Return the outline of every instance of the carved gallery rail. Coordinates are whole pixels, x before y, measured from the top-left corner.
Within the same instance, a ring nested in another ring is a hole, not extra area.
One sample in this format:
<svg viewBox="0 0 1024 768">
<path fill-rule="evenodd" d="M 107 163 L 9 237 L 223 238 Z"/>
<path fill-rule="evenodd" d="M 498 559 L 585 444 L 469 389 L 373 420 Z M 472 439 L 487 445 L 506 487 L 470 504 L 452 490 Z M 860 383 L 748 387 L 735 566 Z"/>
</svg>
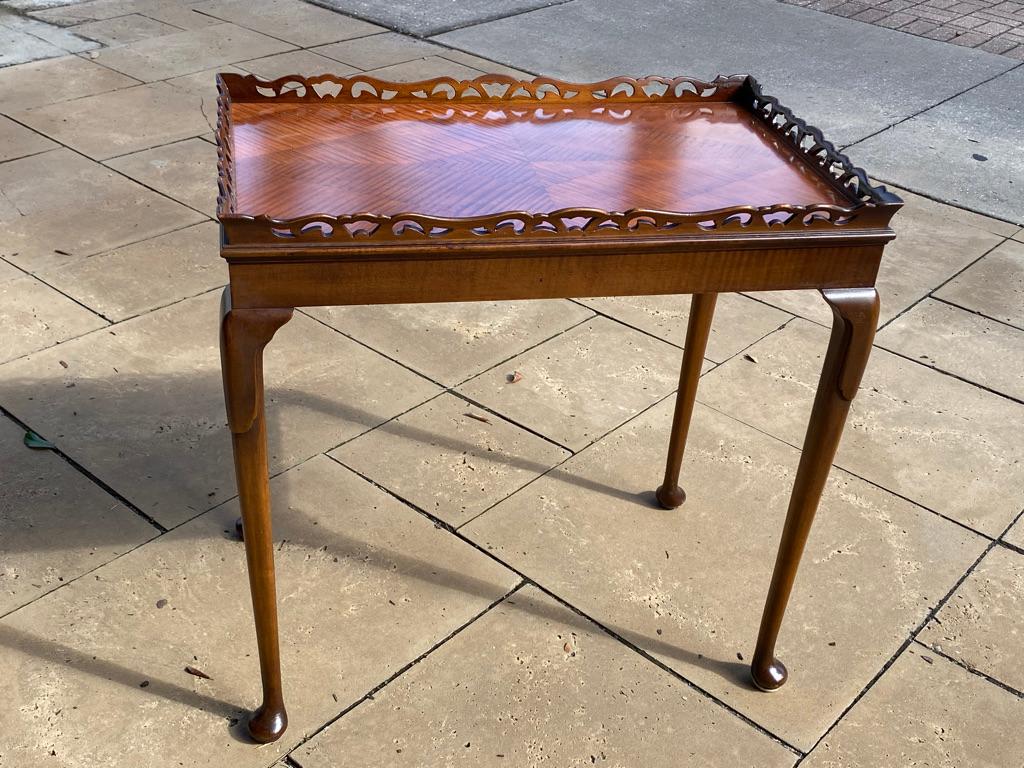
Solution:
<svg viewBox="0 0 1024 768">
<path fill-rule="evenodd" d="M 819 288 L 835 317 L 752 662 L 752 682 L 764 691 L 779 688 L 788 674 L 773 652 L 804 544 L 871 346 L 879 310 L 874 283 L 885 244 L 895 236 L 888 223 L 902 201 L 869 180 L 815 130 L 763 92 L 751 77 L 614 79 L 588 84 L 488 75 L 468 82 L 446 78 L 399 85 L 366 77 L 290 76 L 271 81 L 227 73 L 218 77 L 221 252 L 229 263 L 230 287 L 225 291 L 220 332 L 225 392 L 240 497 L 264 695 L 248 726 L 255 741 L 279 739 L 287 725 L 280 668 L 263 395 L 262 350 L 298 306 L 693 293 L 665 475 L 656 497 L 663 507 L 676 508 L 686 499 L 678 480 L 702 360 L 718 292 Z"/>
</svg>

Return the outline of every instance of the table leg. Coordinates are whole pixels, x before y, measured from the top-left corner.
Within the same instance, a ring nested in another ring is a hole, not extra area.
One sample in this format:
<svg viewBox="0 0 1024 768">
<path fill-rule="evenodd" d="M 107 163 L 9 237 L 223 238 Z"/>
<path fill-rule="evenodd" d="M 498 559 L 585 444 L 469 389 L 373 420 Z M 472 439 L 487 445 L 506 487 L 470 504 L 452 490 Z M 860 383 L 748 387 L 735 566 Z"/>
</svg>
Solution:
<svg viewBox="0 0 1024 768">
<path fill-rule="evenodd" d="M 868 359 L 878 319 L 879 301 L 875 288 L 823 290 L 822 294 L 833 310 L 834 319 L 831 336 L 799 463 L 751 667 L 752 680 L 757 687 L 768 692 L 777 689 L 787 681 L 787 669 L 774 655 L 776 641 L 807 537 L 836 452 L 852 399 L 856 393 Z"/>
<path fill-rule="evenodd" d="M 677 509 L 685 500 L 685 493 L 678 483 L 684 451 L 698 384 L 717 297 L 717 293 L 702 293 L 692 295 L 690 311 L 673 422 L 671 429 L 664 482 L 656 491 L 657 502 L 665 509 Z"/>
<path fill-rule="evenodd" d="M 292 317 L 292 309 L 231 309 L 230 289 L 224 289 L 221 318 L 221 359 L 229 427 L 232 433 L 235 468 L 245 535 L 244 540 L 255 622 L 263 690 L 263 702 L 250 719 L 248 727 L 251 738 L 260 743 L 275 741 L 284 733 L 288 723 L 282 692 L 271 521 L 263 383 L 263 349 L 277 330 Z"/>
</svg>

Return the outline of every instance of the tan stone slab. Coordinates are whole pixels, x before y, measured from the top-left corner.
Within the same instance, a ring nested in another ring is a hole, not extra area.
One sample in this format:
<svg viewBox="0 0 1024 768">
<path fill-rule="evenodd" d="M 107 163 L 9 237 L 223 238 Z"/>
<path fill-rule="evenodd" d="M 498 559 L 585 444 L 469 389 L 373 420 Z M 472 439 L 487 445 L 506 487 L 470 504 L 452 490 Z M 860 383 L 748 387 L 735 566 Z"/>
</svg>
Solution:
<svg viewBox="0 0 1024 768">
<path fill-rule="evenodd" d="M 1019 518 L 1017 522 L 1010 528 L 1004 536 L 1003 540 L 1021 550 L 1024 550 L 1024 518 Z"/>
<path fill-rule="evenodd" d="M 123 16 L 80 24 L 71 28 L 76 34 L 102 43 L 109 46 L 122 45 L 153 37 L 157 37 L 182 31 L 181 28 L 138 14 L 128 14 Z"/>
<path fill-rule="evenodd" d="M 880 766 L 967 766 L 973 768 L 1006 768 L 1020 764 L 1020 757 L 1024 750 L 1024 731 L 1018 726 L 1024 714 L 1024 703 L 1017 697 L 940 657 L 934 657 L 918 646 L 911 646 L 801 765 L 807 768 L 876 768 Z"/>
<path fill-rule="evenodd" d="M 1020 400 L 1024 400 L 1024 331 L 933 299 L 926 299 L 881 331 L 877 337 L 878 345 L 921 362 L 926 365 L 951 373 Z"/>
<path fill-rule="evenodd" d="M 0 68 L 21 64 L 35 60 L 62 56 L 67 50 L 28 33 L 27 31 L 0 25 Z"/>
<path fill-rule="evenodd" d="M 379 79 L 400 82 L 422 80 L 445 76 L 460 79 L 472 79 L 483 73 L 471 67 L 435 56 L 430 56 L 425 58 L 393 65 L 368 71 L 367 74 Z"/>
<path fill-rule="evenodd" d="M 1007 241 L 935 292 L 935 296 L 968 309 L 1024 329 L 1024 244 L 1013 241 Z"/>
<path fill-rule="evenodd" d="M 460 398 L 444 394 L 332 451 L 330 455 L 420 508 L 454 526 L 461 525 L 514 492 L 568 457 L 568 452 L 491 414 L 486 414 Z M 481 422 L 468 414 L 487 419 Z"/>
<path fill-rule="evenodd" d="M 982 538 L 839 470 L 832 473 L 804 556 L 777 649 L 791 675 L 786 687 L 769 696 L 754 690 L 749 680 L 749 665 L 799 454 L 784 444 L 701 405 L 695 411 L 682 482 L 689 497 L 680 509 L 668 512 L 655 506 L 652 491 L 660 482 L 671 417 L 671 403 L 666 400 L 546 475 L 462 528 L 464 534 L 522 572 L 793 745 L 807 750 L 847 707 L 984 548 Z"/>
<path fill-rule="evenodd" d="M 29 108 L 73 99 L 136 85 L 136 80 L 74 55 L 0 68 L 0 91 L 3 95 L 0 110 L 8 114 Z"/>
<path fill-rule="evenodd" d="M 4 262 L 0 261 L 0 351 L 0 362 L 5 362 L 37 350 L 46 348 L 104 326 L 108 324 L 103 319 L 37 279 L 23 273 Z"/>
<path fill-rule="evenodd" d="M 165 81 L 175 87 L 197 95 L 201 98 L 203 113 L 209 117 L 209 122 L 215 126 L 217 110 L 217 99 L 216 74 L 223 72 L 231 72 L 239 74 L 248 74 L 245 70 L 233 65 L 216 67 Z"/>
<path fill-rule="evenodd" d="M 215 24 L 217 20 L 193 10 L 190 3 L 182 0 L 93 0 L 93 1 L 61 6 L 33 12 L 34 17 L 56 24 L 66 26 L 80 24 L 87 22 L 111 19 L 132 14 L 139 14 L 184 29 L 195 29 Z"/>
<path fill-rule="evenodd" d="M 892 225 L 898 237 L 886 247 L 878 277 L 877 286 L 881 301 L 880 323 L 886 323 L 999 243 L 1006 235 L 1008 224 L 926 199 L 903 191 L 897 191 L 907 203 L 893 219 Z M 831 312 L 816 290 L 769 292 L 754 294 L 768 303 L 824 325 L 831 326 Z"/>
<path fill-rule="evenodd" d="M 203 216 L 67 149 L 60 149 L 0 164 L 0 226 L 5 231 L 0 246 L 0 256 L 29 271 L 51 269 L 83 257 L 141 240 L 203 220 Z"/>
<path fill-rule="evenodd" d="M 215 222 L 206 222 L 85 259 L 42 273 L 48 282 L 105 317 L 117 322 L 223 285 L 228 282 L 226 263 L 219 257 L 219 228 Z"/>
<path fill-rule="evenodd" d="M 461 394 L 575 451 L 582 448 L 668 394 L 677 388 L 681 355 L 677 348 L 605 318 L 598 317 L 532 349 L 458 387 Z M 520 372 L 523 379 L 512 384 L 507 377 L 512 370 Z"/>
<path fill-rule="evenodd" d="M 13 114 L 16 119 L 90 157 L 101 160 L 176 141 L 209 131 L 210 124 L 202 112 L 200 98 L 164 83 L 152 83 L 62 103 L 39 107 Z M 209 118 L 215 120 L 215 111 Z"/>
<path fill-rule="evenodd" d="M 503 74 L 524 79 L 533 79 L 533 74 L 520 70 L 477 56 L 453 49 L 446 49 L 440 55 L 444 58 L 478 69 L 489 74 Z"/>
<path fill-rule="evenodd" d="M 281 39 L 302 47 L 308 47 L 372 34 L 384 31 L 382 27 L 308 3 L 291 0 L 215 0 L 194 5 L 195 10 Z"/>
<path fill-rule="evenodd" d="M 1024 423 L 1024 406 L 876 348 L 873 352 L 858 396 L 854 401 L 835 464 L 991 536 L 998 536 L 1019 511 L 1024 490 L 1024 464 L 1020 460 L 1020 424 Z M 805 321 L 798 320 L 750 348 L 758 363 L 737 357 L 711 372 L 702 383 L 697 399 L 796 446 L 802 445 L 829 332 Z"/>
<path fill-rule="evenodd" d="M 997 545 L 967 578 L 919 636 L 920 641 L 1019 691 L 1024 691 L 1024 666 L 1020 663 L 1024 655 L 1024 555 Z"/>
<path fill-rule="evenodd" d="M 1024 242 L 1024 228 L 1017 230 L 1017 232 L 1013 234 L 1013 239 L 1019 241 Z"/>
<path fill-rule="evenodd" d="M 412 37 L 393 32 L 385 32 L 355 39 L 334 43 L 316 48 L 317 53 L 364 71 L 375 69 L 424 58 L 431 55 L 442 55 L 447 51 L 443 47 Z"/>
<path fill-rule="evenodd" d="M 55 143 L 43 136 L 5 117 L 0 116 L 0 162 L 35 154 L 57 147 Z"/>
<path fill-rule="evenodd" d="M 0 402 L 19 418 L 35 426 L 80 463 L 166 526 L 174 525 L 235 495 L 235 482 L 222 393 L 218 340 L 219 290 L 120 323 L 112 332 L 99 332 L 50 352 L 29 356 L 0 369 Z M 299 313 L 277 335 L 265 354 L 271 471 L 279 471 L 333 447 L 434 396 L 440 388 Z"/>
<path fill-rule="evenodd" d="M 275 79 L 288 75 L 312 75 L 331 74 L 343 76 L 359 71 L 312 51 L 300 50 L 283 53 L 250 61 L 241 62 L 238 66 L 264 79 Z"/>
<path fill-rule="evenodd" d="M 215 146 L 199 138 L 191 138 L 184 141 L 168 144 L 110 160 L 105 164 L 151 188 L 211 217 L 216 217 L 217 183 L 217 151 Z"/>
<path fill-rule="evenodd" d="M 196 72 L 247 59 L 255 58 L 285 51 L 295 46 L 236 25 L 223 23 L 136 42 L 131 44 L 98 52 L 96 61 L 110 68 L 147 82 L 166 79 Z"/>
<path fill-rule="evenodd" d="M 24 430 L 9 419 L 0 419 L 0 464 L 3 468 L 3 479 L 0 483 L 0 616 L 26 604 L 139 545 L 157 534 L 157 529 L 98 487 L 52 451 L 28 449 L 23 442 Z"/>
<path fill-rule="evenodd" d="M 592 316 L 593 312 L 566 301 L 480 302 L 336 307 L 311 308 L 305 311 L 331 326 L 447 386 L 453 386 Z"/>
<path fill-rule="evenodd" d="M 796 755 L 722 710 L 719 706 L 622 645 L 536 589 L 528 587 L 514 594 L 406 673 L 299 748 L 291 756 L 305 768 L 332 768 L 341 764 L 388 767 L 451 766 L 601 765 L 658 767 L 697 766 L 792 766 Z"/>
<path fill-rule="evenodd" d="M 715 316 L 708 342 L 706 358 L 715 362 L 722 362 L 787 322 L 792 316 L 775 308 L 738 294 L 721 294 L 716 303 Z M 583 299 L 582 303 L 597 311 L 679 346 L 684 344 L 691 300 L 689 295 L 661 296 L 608 297 Z"/>
<path fill-rule="evenodd" d="M 0 621 L 0 694 L 9 705 L 0 709 L 0 749 L 12 765 L 104 766 L 130 764 L 155 768 L 187 766 L 262 768 L 505 594 L 518 581 L 510 572 L 326 457 L 318 457 L 273 481 L 283 677 L 291 725 L 280 743 L 260 748 L 243 740 L 244 722 L 230 723 L 259 702 L 259 674 L 242 545 L 230 533 L 238 509 L 232 504 L 200 517 L 67 587 L 28 606 Z M 183 672 L 189 664 L 213 678 L 205 681 Z"/>
</svg>

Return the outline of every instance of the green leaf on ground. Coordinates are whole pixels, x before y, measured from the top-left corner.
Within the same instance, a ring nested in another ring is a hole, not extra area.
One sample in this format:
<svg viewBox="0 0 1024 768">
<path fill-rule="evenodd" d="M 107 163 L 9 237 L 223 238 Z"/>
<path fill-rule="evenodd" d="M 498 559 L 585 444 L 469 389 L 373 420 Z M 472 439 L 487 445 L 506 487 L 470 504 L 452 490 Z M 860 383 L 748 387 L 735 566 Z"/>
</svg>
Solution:
<svg viewBox="0 0 1024 768">
<path fill-rule="evenodd" d="M 56 445 L 40 436 L 31 430 L 30 430 L 25 433 L 23 441 L 26 446 L 31 449 L 41 450 L 56 449 Z"/>
</svg>

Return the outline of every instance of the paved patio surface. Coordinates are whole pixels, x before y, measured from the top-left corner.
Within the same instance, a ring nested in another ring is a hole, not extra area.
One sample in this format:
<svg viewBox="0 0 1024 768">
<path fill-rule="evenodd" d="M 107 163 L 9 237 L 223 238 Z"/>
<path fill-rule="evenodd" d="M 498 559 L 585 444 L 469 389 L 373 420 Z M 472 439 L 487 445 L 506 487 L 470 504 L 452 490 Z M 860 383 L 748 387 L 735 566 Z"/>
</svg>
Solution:
<svg viewBox="0 0 1024 768">
<path fill-rule="evenodd" d="M 326 2 L 356 16 L 293 0 L 103 0 L 66 4 L 0 2 L 2 35 L 34 37 L 26 62 L 0 68 L 0 658 L 0 767 L 47 766 L 729 766 L 1014 766 L 1024 764 L 1024 519 L 1024 217 L 1020 64 L 1011 58 L 768 0 L 662 4 L 577 0 L 565 3 Z M 226 272 L 217 254 L 213 130 L 215 71 L 372 73 L 396 79 L 506 71 L 588 78 L 627 73 L 750 71 L 907 198 L 880 276 L 881 328 L 802 566 L 779 646 L 792 681 L 771 697 L 751 690 L 745 676 L 830 321 L 820 296 L 802 291 L 721 297 L 684 471 L 688 502 L 674 513 L 654 508 L 689 303 L 683 296 L 298 311 L 267 350 L 268 411 L 285 682 L 292 725 L 280 743 L 258 747 L 244 741 L 244 712 L 259 702 L 259 680 L 219 372 L 216 309 Z M 56 450 L 28 450 L 26 428 L 55 443 Z"/>
</svg>

